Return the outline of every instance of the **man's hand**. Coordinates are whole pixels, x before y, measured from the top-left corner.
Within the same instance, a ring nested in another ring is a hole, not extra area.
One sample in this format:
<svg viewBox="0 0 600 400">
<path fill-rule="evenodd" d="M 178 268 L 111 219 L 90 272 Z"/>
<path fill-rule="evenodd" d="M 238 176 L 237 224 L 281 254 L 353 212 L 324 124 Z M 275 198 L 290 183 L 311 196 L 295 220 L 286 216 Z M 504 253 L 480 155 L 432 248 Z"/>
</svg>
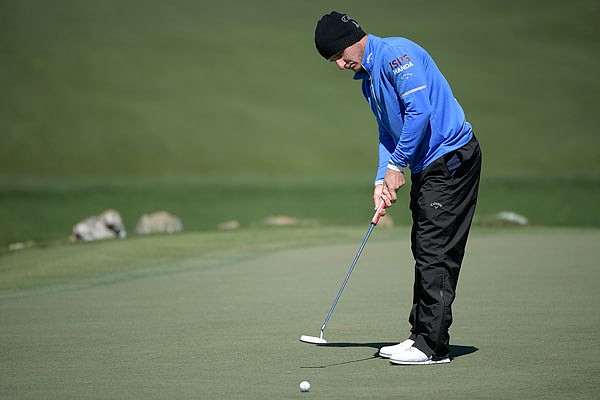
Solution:
<svg viewBox="0 0 600 400">
<path fill-rule="evenodd" d="M 384 178 L 384 182 L 382 186 L 382 195 L 386 201 L 386 206 L 389 207 L 397 201 L 397 191 L 405 185 L 405 180 L 404 173 L 399 171 L 388 169 L 386 173 Z"/>
<path fill-rule="evenodd" d="M 387 208 L 397 201 L 397 191 L 406 184 L 403 172 L 396 171 L 388 169 L 384 178 L 384 182 L 375 186 L 373 195 L 374 207 L 375 211 L 379 207 L 381 200 L 385 201 L 386 205 L 382 211 L 381 216 L 385 215 L 385 208 Z"/>
<path fill-rule="evenodd" d="M 374 208 L 376 211 L 379 207 L 380 203 L 382 200 L 383 188 L 383 184 L 379 184 L 375 186 L 373 196 L 374 206 Z M 383 216 L 386 214 L 385 211 L 385 207 L 384 207 L 381 212 L 381 216 Z"/>
</svg>

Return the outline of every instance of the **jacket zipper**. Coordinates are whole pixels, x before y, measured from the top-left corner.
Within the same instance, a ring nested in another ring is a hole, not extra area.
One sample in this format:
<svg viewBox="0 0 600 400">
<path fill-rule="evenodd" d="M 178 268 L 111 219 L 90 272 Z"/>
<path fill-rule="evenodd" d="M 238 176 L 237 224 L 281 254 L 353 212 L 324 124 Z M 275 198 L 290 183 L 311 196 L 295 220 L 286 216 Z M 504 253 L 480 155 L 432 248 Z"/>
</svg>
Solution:
<svg viewBox="0 0 600 400">
<path fill-rule="evenodd" d="M 371 93 L 377 109 L 379 113 L 379 118 L 381 121 L 382 110 L 379 104 L 377 97 L 375 93 L 372 77 L 369 71 L 363 66 L 363 68 L 367 73 L 369 77 L 369 81 Z"/>
</svg>

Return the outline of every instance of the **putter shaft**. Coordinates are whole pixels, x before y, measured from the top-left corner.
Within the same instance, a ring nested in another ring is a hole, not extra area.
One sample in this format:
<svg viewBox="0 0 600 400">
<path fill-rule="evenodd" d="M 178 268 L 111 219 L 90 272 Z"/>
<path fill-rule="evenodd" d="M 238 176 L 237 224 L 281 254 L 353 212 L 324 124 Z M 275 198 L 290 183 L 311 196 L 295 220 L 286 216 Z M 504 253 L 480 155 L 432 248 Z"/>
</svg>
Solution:
<svg viewBox="0 0 600 400">
<path fill-rule="evenodd" d="M 372 232 L 374 228 L 377 224 L 380 218 L 385 207 L 385 203 L 383 199 L 382 199 L 379 206 L 374 215 L 371 221 L 370 226 L 366 235 L 354 259 L 342 284 L 328 313 L 321 328 L 320 337 L 322 339 L 327 325 L 332 314 L 348 281 L 351 274 Z"/>
</svg>

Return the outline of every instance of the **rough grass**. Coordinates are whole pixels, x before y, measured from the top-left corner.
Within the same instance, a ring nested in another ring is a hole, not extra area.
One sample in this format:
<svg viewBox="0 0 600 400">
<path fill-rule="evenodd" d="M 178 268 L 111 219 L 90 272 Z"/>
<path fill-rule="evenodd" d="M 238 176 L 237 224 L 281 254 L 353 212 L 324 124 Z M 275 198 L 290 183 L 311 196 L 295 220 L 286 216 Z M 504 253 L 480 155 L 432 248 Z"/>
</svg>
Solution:
<svg viewBox="0 0 600 400">
<path fill-rule="evenodd" d="M 166 209 L 182 218 L 185 231 L 215 231 L 220 222 L 237 219 L 243 229 L 261 227 L 266 216 L 285 215 L 317 221 L 321 226 L 356 226 L 366 224 L 372 215 L 371 189 L 370 178 L 334 180 L 243 180 L 238 182 L 222 181 L 157 182 L 89 183 L 35 183 L 10 186 L 0 190 L 0 217 L 5 227 L 0 233 L 0 245 L 5 248 L 12 243 L 33 240 L 39 245 L 65 242 L 73 226 L 79 221 L 91 215 L 96 215 L 109 208 L 115 208 L 122 214 L 128 233 L 133 236 L 135 225 L 142 214 Z M 482 181 L 478 207 L 475 219 L 476 223 L 489 223 L 500 211 L 512 211 L 526 216 L 532 225 L 565 226 L 600 226 L 600 215 L 595 204 L 600 204 L 600 184 L 594 179 L 499 179 L 489 178 Z M 400 200 L 389 212 L 397 225 L 407 226 L 411 223 L 408 208 L 408 187 L 400 192 Z"/>
<path fill-rule="evenodd" d="M 480 139 L 485 153 L 485 174 L 496 176 L 598 176 L 600 172 L 598 137 L 594 112 L 599 106 L 600 76 L 598 3 L 587 1 L 492 1 L 462 0 L 449 5 L 441 0 L 408 4 L 395 1 L 329 3 L 313 0 L 296 3 L 266 0 L 249 3 L 241 0 L 211 3 L 177 0 L 168 2 L 133 0 L 127 1 L 59 0 L 51 2 L 23 1 L 0 1 L 0 53 L 2 57 L 0 104 L 0 175 L 10 178 L 131 178 L 259 175 L 287 177 L 374 173 L 377 138 L 374 120 L 349 72 L 341 72 L 318 56 L 313 43 L 315 21 L 334 6 L 353 14 L 368 31 L 381 36 L 402 35 L 416 40 L 430 51 L 450 81 Z"/>
<path fill-rule="evenodd" d="M 505 1 L 501 4 L 471 0 L 406 4 L 394 1 L 331 3 L 326 6 L 315 0 L 294 3 L 269 0 L 255 2 L 129 1 L 56 0 L 52 2 L 26 1 L 0 1 L 0 81 L 0 219 L 3 223 L 0 245 L 31 240 L 39 242 L 63 241 L 77 221 L 112 207 L 124 214 L 130 232 L 141 214 L 166 209 L 182 217 L 187 230 L 212 230 L 223 220 L 238 219 L 244 227 L 257 225 L 267 215 L 282 213 L 336 225 L 361 223 L 370 215 L 370 187 L 375 169 L 376 137 L 374 121 L 352 77 L 319 58 L 312 42 L 317 17 L 335 7 L 353 14 L 368 31 L 382 36 L 405 35 L 428 48 L 449 80 L 476 131 L 484 152 L 483 183 L 477 218 L 484 219 L 506 209 L 524 214 L 536 225 L 599 226 L 600 148 L 594 113 L 600 103 L 598 3 L 586 1 Z M 394 212 L 401 224 L 409 218 L 404 205 Z"/>
</svg>

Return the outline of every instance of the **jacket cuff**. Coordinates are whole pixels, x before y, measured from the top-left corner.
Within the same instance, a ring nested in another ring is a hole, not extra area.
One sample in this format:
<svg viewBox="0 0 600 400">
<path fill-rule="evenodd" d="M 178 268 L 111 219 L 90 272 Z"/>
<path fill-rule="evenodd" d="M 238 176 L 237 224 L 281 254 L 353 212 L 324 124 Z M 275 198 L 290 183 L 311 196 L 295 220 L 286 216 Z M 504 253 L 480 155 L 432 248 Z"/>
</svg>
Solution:
<svg viewBox="0 0 600 400">
<path fill-rule="evenodd" d="M 399 165 L 392 162 L 389 162 L 387 168 L 394 171 L 403 173 L 404 172 L 403 167 Z"/>
</svg>

